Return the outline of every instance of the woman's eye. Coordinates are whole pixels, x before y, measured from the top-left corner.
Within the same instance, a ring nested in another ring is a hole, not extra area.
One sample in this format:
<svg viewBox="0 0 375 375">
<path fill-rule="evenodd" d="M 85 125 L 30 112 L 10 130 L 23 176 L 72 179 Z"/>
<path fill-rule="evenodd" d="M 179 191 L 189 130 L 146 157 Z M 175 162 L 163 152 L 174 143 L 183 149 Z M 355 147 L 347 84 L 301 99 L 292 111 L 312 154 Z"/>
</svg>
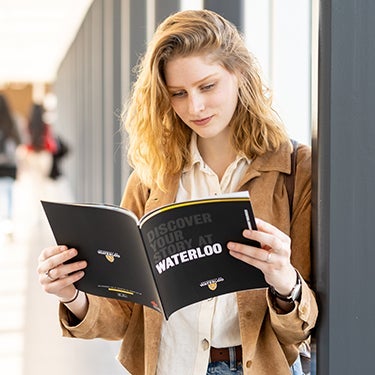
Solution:
<svg viewBox="0 0 375 375">
<path fill-rule="evenodd" d="M 212 89 L 215 85 L 216 84 L 213 83 L 209 84 L 202 86 L 202 90 L 205 91 Z"/>
<path fill-rule="evenodd" d="M 171 95 L 173 97 L 181 97 L 186 93 L 183 91 L 179 91 L 177 92 L 172 92 Z"/>
</svg>

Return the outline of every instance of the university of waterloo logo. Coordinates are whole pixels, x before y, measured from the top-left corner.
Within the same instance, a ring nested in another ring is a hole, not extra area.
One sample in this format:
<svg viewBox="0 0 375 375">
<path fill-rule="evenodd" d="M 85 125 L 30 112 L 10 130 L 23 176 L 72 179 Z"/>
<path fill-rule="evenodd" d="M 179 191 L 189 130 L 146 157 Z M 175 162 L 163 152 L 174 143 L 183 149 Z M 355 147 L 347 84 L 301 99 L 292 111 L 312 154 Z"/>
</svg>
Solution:
<svg viewBox="0 0 375 375">
<path fill-rule="evenodd" d="M 219 277 L 212 279 L 200 282 L 200 287 L 206 287 L 206 286 L 212 291 L 216 290 L 219 283 L 224 281 L 224 278 L 223 277 Z"/>
<path fill-rule="evenodd" d="M 121 257 L 117 252 L 113 252 L 100 249 L 98 249 L 97 252 L 97 254 L 104 256 L 107 261 L 111 263 L 113 263 L 114 262 L 116 258 L 120 258 Z"/>
</svg>

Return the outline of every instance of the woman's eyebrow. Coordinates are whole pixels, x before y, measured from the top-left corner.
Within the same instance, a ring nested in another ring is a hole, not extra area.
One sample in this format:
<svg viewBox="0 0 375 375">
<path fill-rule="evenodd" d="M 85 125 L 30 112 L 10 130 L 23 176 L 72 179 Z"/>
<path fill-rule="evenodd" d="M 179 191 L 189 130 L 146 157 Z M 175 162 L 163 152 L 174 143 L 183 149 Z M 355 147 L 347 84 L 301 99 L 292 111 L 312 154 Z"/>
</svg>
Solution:
<svg viewBox="0 0 375 375">
<path fill-rule="evenodd" d="M 218 73 L 215 73 L 208 75 L 197 81 L 192 84 L 194 86 L 196 86 L 209 79 L 215 78 L 216 77 Z M 183 87 L 184 86 L 177 86 L 167 85 L 167 88 L 170 89 L 179 89 Z"/>
</svg>

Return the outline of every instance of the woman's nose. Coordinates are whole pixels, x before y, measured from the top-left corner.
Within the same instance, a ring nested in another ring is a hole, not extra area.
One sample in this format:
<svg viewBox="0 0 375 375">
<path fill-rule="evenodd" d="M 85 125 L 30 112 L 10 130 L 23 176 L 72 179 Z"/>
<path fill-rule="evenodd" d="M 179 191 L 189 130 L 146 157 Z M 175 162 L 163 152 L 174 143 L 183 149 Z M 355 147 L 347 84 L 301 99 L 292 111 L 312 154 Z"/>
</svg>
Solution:
<svg viewBox="0 0 375 375">
<path fill-rule="evenodd" d="M 191 114 L 195 114 L 200 112 L 204 110 L 205 106 L 204 101 L 202 95 L 196 94 L 191 94 L 189 97 L 189 111 Z"/>
</svg>

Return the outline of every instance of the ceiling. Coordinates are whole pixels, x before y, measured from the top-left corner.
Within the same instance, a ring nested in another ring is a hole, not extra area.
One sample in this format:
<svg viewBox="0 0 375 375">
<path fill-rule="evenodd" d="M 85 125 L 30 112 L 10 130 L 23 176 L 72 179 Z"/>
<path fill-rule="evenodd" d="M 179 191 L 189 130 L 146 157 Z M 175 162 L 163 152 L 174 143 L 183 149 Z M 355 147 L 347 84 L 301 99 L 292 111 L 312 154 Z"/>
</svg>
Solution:
<svg viewBox="0 0 375 375">
<path fill-rule="evenodd" d="M 0 84 L 16 82 L 53 82 L 59 65 L 72 42 L 80 26 L 85 15 L 93 0 L 0 0 Z"/>
</svg>

